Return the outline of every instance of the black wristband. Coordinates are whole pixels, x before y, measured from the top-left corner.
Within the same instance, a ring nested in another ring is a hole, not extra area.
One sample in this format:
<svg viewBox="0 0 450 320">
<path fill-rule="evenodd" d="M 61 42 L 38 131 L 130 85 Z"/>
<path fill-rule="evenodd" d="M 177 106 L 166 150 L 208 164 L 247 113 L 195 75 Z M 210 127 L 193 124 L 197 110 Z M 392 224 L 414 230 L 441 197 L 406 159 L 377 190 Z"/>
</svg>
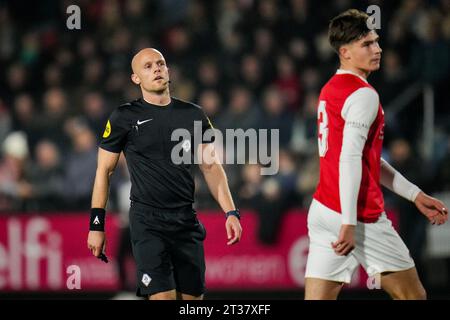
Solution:
<svg viewBox="0 0 450 320">
<path fill-rule="evenodd" d="M 92 208 L 91 210 L 90 223 L 90 231 L 104 231 L 105 223 L 105 209 L 101 208 Z"/>
<path fill-rule="evenodd" d="M 232 210 L 228 212 L 225 214 L 226 218 L 227 218 L 232 215 L 233 216 L 237 217 L 240 221 L 241 216 L 240 218 L 240 214 L 239 209 L 234 209 L 236 210 Z"/>
</svg>

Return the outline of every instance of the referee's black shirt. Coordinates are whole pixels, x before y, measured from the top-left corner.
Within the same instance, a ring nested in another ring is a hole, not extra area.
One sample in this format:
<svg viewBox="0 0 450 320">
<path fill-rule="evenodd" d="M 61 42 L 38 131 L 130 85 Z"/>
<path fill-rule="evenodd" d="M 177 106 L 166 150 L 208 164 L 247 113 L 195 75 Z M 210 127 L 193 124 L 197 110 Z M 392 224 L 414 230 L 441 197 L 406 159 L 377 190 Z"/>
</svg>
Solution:
<svg viewBox="0 0 450 320">
<path fill-rule="evenodd" d="M 148 103 L 142 98 L 120 106 L 113 111 L 109 119 L 100 145 L 102 149 L 116 153 L 123 151 L 126 158 L 132 184 L 130 197 L 132 201 L 145 204 L 155 208 L 172 209 L 188 206 L 194 202 L 194 181 L 191 170 L 191 164 L 174 164 L 171 159 L 171 149 L 181 141 L 171 141 L 171 135 L 173 130 L 180 128 L 186 129 L 190 132 L 191 140 L 183 151 L 191 153 L 191 159 L 193 159 L 194 145 L 194 121 L 202 121 L 202 135 L 208 129 L 212 128 L 211 123 L 199 106 L 172 97 L 170 103 L 166 106 L 159 106 Z M 201 139 L 200 143 L 207 143 L 212 142 L 214 138 L 207 141 Z"/>
</svg>

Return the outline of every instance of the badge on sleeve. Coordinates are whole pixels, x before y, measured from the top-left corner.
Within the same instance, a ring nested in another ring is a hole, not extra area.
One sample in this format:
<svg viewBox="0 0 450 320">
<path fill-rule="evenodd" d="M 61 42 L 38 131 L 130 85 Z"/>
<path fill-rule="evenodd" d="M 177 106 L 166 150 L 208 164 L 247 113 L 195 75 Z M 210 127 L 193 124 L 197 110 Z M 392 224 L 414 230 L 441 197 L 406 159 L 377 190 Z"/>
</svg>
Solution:
<svg viewBox="0 0 450 320">
<path fill-rule="evenodd" d="M 103 134 L 103 138 L 108 138 L 110 136 L 111 130 L 111 125 L 109 119 L 108 122 L 107 122 L 105 130 Z"/>
</svg>

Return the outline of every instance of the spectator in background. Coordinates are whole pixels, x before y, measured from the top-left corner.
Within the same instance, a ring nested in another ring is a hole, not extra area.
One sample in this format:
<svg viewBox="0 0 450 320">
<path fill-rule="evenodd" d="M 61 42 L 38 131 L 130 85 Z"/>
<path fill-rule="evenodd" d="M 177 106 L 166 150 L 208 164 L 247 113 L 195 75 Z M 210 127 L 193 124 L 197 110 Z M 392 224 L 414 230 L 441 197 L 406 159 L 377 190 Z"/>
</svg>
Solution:
<svg viewBox="0 0 450 320">
<path fill-rule="evenodd" d="M 301 207 L 306 208 L 311 201 L 317 185 L 317 183 L 319 180 L 319 167 L 320 163 L 318 157 L 310 156 L 312 157 L 305 157 L 303 161 L 300 161 L 300 166 L 299 173 L 297 177 L 297 185 L 296 183 L 297 192 L 303 196 L 303 199 Z"/>
<path fill-rule="evenodd" d="M 260 63 L 263 67 L 263 76 L 267 79 L 271 79 L 275 77 L 276 61 L 272 58 L 276 56 L 274 35 L 270 30 L 264 27 L 256 27 L 253 33 L 254 44 L 251 49 Z"/>
<path fill-rule="evenodd" d="M 196 74 L 198 65 L 191 62 L 197 61 L 197 57 L 194 52 L 193 47 L 194 42 L 192 42 L 191 35 L 189 31 L 185 26 L 181 24 L 177 24 L 167 29 L 164 36 L 164 40 L 169 53 L 168 58 L 167 56 L 168 61 L 175 61 L 183 70 L 187 74 Z"/>
<path fill-rule="evenodd" d="M 23 93 L 15 97 L 13 105 L 12 120 L 12 129 L 15 131 L 23 131 L 27 138 L 30 149 L 33 150 L 37 143 L 42 137 L 42 133 L 39 127 L 40 125 L 37 112 L 36 111 L 34 101 L 31 95 Z"/>
<path fill-rule="evenodd" d="M 260 112 L 256 106 L 251 92 L 245 87 L 236 86 L 232 88 L 227 109 L 225 111 L 216 125 L 222 131 L 228 128 L 240 128 L 244 130 L 251 128 L 257 128 L 260 120 Z"/>
<path fill-rule="evenodd" d="M 310 91 L 306 93 L 304 105 L 296 114 L 296 116 L 293 122 L 292 137 L 290 145 L 292 151 L 296 152 L 302 155 L 311 157 L 315 156 L 315 148 L 313 148 L 317 141 L 316 127 L 317 119 L 317 106 L 319 94 L 315 91 Z"/>
<path fill-rule="evenodd" d="M 408 75 L 401 61 L 401 59 L 397 52 L 393 50 L 385 50 L 383 53 L 382 67 L 380 73 L 374 75 L 374 85 L 380 88 L 380 92 L 383 92 L 383 100 L 385 100 L 384 105 L 388 106 L 398 94 L 402 92 L 407 86 L 410 82 L 410 79 L 408 79 Z"/>
<path fill-rule="evenodd" d="M 301 82 L 303 85 L 305 91 L 320 91 L 320 85 L 323 80 L 323 78 L 320 73 L 318 68 L 314 68 L 308 67 L 303 70 L 302 71 L 301 78 Z M 329 74 L 331 73 L 326 73 Z"/>
<path fill-rule="evenodd" d="M 69 144 L 67 137 L 64 133 L 64 124 L 68 116 L 68 106 L 67 97 L 64 91 L 60 88 L 51 88 L 45 92 L 43 99 L 44 111 L 38 119 L 39 125 L 39 131 L 42 138 L 52 139 L 57 145 L 60 150 L 67 151 L 67 147 Z"/>
<path fill-rule="evenodd" d="M 438 185 L 438 189 L 443 191 L 450 192 L 450 137 L 447 138 L 447 143 L 442 146 L 442 147 L 446 149 L 446 155 L 442 160 L 439 165 L 439 169 L 436 171 L 438 172 L 437 177 Z"/>
<path fill-rule="evenodd" d="M 17 44 L 15 40 L 17 36 L 17 29 L 12 20 L 11 14 L 6 6 L 2 6 L 0 9 L 0 61 L 6 61 L 12 58 L 14 54 L 17 49 Z"/>
<path fill-rule="evenodd" d="M 87 61 L 84 66 L 83 71 L 82 82 L 84 87 L 92 89 L 96 89 L 101 90 L 102 86 L 101 87 L 101 82 L 104 76 L 104 64 L 98 57 L 91 60 Z"/>
<path fill-rule="evenodd" d="M 61 47 L 53 49 L 54 63 L 56 68 L 61 71 L 61 79 L 62 83 L 59 85 L 55 85 L 58 87 L 62 87 L 76 89 L 80 84 L 79 80 L 80 78 L 80 71 L 78 61 L 76 61 L 77 56 L 75 50 L 71 50 L 66 46 L 61 46 Z M 73 98 L 71 95 L 71 99 Z"/>
<path fill-rule="evenodd" d="M 263 181 L 263 177 L 260 173 L 261 167 L 259 164 L 246 164 L 242 170 L 242 180 L 238 192 L 239 201 L 240 205 L 244 208 L 252 208 L 256 207 L 260 197 L 261 191 L 261 186 Z"/>
<path fill-rule="evenodd" d="M 217 64 L 213 59 L 209 58 L 205 58 L 200 61 L 198 68 L 198 75 L 197 73 L 198 82 L 197 89 L 201 91 L 209 89 L 211 90 L 215 90 L 218 92 L 223 92 L 225 88 L 224 83 L 220 81 L 221 77 L 219 68 Z"/>
<path fill-rule="evenodd" d="M 298 74 L 295 69 L 294 61 L 287 55 L 282 55 L 277 58 L 277 76 L 274 83 L 286 100 L 287 107 L 291 112 L 295 112 L 299 110 L 301 99 L 301 87 L 299 78 Z"/>
<path fill-rule="evenodd" d="M 281 228 L 283 218 L 288 209 L 301 202 L 301 197 L 296 191 L 297 172 L 291 154 L 285 150 L 280 150 L 279 158 L 279 174 L 267 177 L 262 184 L 260 200 L 256 203 L 257 212 L 259 215 L 259 226 L 258 235 L 261 242 L 268 245 L 276 243 L 278 239 Z"/>
<path fill-rule="evenodd" d="M 79 118 L 72 118 L 67 121 L 65 129 L 72 142 L 72 147 L 68 154 L 67 159 L 64 164 L 65 168 L 65 179 L 64 194 L 67 205 L 67 209 L 74 210 L 86 210 L 90 209 L 91 191 L 95 176 L 97 161 L 97 146 L 96 139 L 92 131 L 84 120 Z"/>
<path fill-rule="evenodd" d="M 19 211 L 25 209 L 23 199 L 28 197 L 32 190 L 24 183 L 24 173 L 29 154 L 29 150 L 25 133 L 17 131 L 9 134 L 4 141 L 2 145 L 2 157 L 0 161 L 0 211 Z"/>
<path fill-rule="evenodd" d="M 60 160 L 60 154 L 56 144 L 48 140 L 41 140 L 37 145 L 35 149 L 35 161 L 28 166 L 25 171 L 26 182 L 22 182 L 22 187 L 31 190 L 23 199 L 26 201 L 26 206 L 27 210 L 39 212 L 48 211 L 64 210 L 64 204 L 62 200 L 62 190 L 64 190 L 64 179 L 63 172 Z"/>
<path fill-rule="evenodd" d="M 17 62 L 10 66 L 7 70 L 6 78 L 6 82 L 4 90 L 4 98 L 7 103 L 9 103 L 13 100 L 15 96 L 22 92 L 29 92 L 31 91 L 29 87 L 28 80 L 28 74 L 24 66 L 21 63 Z"/>
<path fill-rule="evenodd" d="M 219 42 L 221 51 L 222 52 L 220 61 L 226 75 L 235 80 L 238 76 L 238 70 L 234 67 L 240 59 L 245 46 L 244 39 L 244 33 L 240 32 L 238 27 L 239 23 L 242 19 L 242 11 L 238 6 L 243 4 L 232 0 L 221 0 L 218 7 L 217 24 L 217 41 Z"/>
<path fill-rule="evenodd" d="M 196 87 L 193 81 L 185 76 L 180 67 L 175 64 L 170 68 L 171 82 L 173 84 L 174 96 L 176 96 L 183 100 L 188 101 L 194 100 L 196 92 Z"/>
<path fill-rule="evenodd" d="M 124 3 L 126 25 L 130 26 L 130 30 L 131 34 L 151 34 L 152 28 L 152 23 L 149 23 L 149 20 L 153 21 L 157 20 L 155 6 L 153 2 L 142 0 L 129 0 Z M 144 15 L 143 12 L 150 13 Z M 150 8 L 150 10 L 147 9 Z"/>
<path fill-rule="evenodd" d="M 6 107 L 1 99 L 0 100 L 0 145 L 1 145 L 8 134 L 11 130 L 12 124 L 12 120 L 10 115 Z"/>
<path fill-rule="evenodd" d="M 63 77 L 61 69 L 57 64 L 51 64 L 45 69 L 44 74 L 44 81 L 45 87 L 49 88 L 54 87 L 59 87 L 63 85 Z"/>
<path fill-rule="evenodd" d="M 266 244 L 274 244 L 278 239 L 284 216 L 288 210 L 290 208 L 301 203 L 301 196 L 296 191 L 297 173 L 292 156 L 287 150 L 280 150 L 279 159 L 280 170 L 277 175 L 268 177 L 263 183 L 261 192 L 262 198 L 257 207 L 260 216 L 259 235 L 260 240 Z"/>
<path fill-rule="evenodd" d="M 263 244 L 270 245 L 277 242 L 283 215 L 286 213 L 287 209 L 291 207 L 299 200 L 296 191 L 296 186 L 297 174 L 292 157 L 286 150 L 281 150 L 279 157 L 279 166 L 280 170 L 278 175 L 265 177 L 260 174 L 261 166 L 256 164 L 248 164 L 244 166 L 242 177 L 243 179 L 238 188 L 239 202 L 243 207 L 248 208 L 255 209 L 259 217 L 258 238 Z"/>
<path fill-rule="evenodd" d="M 90 128 L 99 140 L 106 124 L 108 115 L 104 99 L 101 93 L 96 91 L 88 92 L 84 97 L 83 109 L 86 120 Z"/>
<path fill-rule="evenodd" d="M 263 108 L 263 112 L 261 121 L 259 127 L 262 129 L 279 129 L 279 142 L 281 148 L 286 148 L 291 140 L 293 122 L 292 115 L 288 112 L 286 110 L 285 100 L 278 89 L 274 87 L 270 87 L 264 91 L 262 100 Z"/>
<path fill-rule="evenodd" d="M 399 233 L 408 248 L 412 258 L 414 259 L 418 271 L 422 276 L 424 282 L 426 285 L 426 273 L 423 269 L 424 259 L 424 251 L 426 243 L 426 232 L 428 221 L 424 215 L 417 214 L 417 209 L 414 204 L 400 197 L 396 196 L 391 193 L 386 193 L 386 202 L 394 208 L 399 215 Z M 415 184 L 423 186 L 424 189 L 429 189 L 430 181 L 426 180 L 422 173 L 423 162 L 417 154 L 413 154 L 413 151 L 409 142 L 403 139 L 395 139 L 391 144 L 389 148 L 390 164 L 405 175 Z"/>
<path fill-rule="evenodd" d="M 239 68 L 240 72 L 239 77 L 239 83 L 243 84 L 252 91 L 255 95 L 259 96 L 263 90 L 266 84 L 266 77 L 264 73 L 264 69 L 262 68 L 261 63 L 257 57 L 253 54 L 245 54 L 241 61 L 241 64 Z"/>
<path fill-rule="evenodd" d="M 198 101 L 198 105 L 201 105 L 205 113 L 211 121 L 215 127 L 220 127 L 217 122 L 219 121 L 222 104 L 221 98 L 217 91 L 213 90 L 206 90 L 200 93 Z"/>
</svg>

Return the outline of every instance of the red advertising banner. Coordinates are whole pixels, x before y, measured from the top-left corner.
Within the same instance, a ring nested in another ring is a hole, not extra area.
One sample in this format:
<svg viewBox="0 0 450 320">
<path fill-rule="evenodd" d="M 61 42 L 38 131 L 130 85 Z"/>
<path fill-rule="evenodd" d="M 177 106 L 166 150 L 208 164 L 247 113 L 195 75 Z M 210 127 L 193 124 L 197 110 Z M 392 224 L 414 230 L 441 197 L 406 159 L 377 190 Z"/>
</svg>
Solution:
<svg viewBox="0 0 450 320">
<path fill-rule="evenodd" d="M 220 215 L 202 215 L 200 218 L 207 230 L 207 237 L 205 242 L 206 264 L 206 280 L 208 289 L 252 290 L 256 289 L 287 290 L 299 289 L 304 287 L 304 276 L 307 259 L 309 242 L 307 231 L 307 216 L 306 212 L 291 211 L 284 216 L 279 233 L 278 241 L 273 245 L 268 246 L 261 243 L 257 240 L 258 218 L 255 214 L 242 214 L 243 236 L 239 245 L 227 246 L 226 234 L 224 226 L 224 218 Z M 355 272 L 352 282 L 348 287 L 366 287 L 367 275 L 361 267 L 359 272 Z"/>
<path fill-rule="evenodd" d="M 86 245 L 88 225 L 88 216 L 84 214 L 60 214 L 0 215 L 0 292 L 21 291 L 65 291 L 77 289 L 84 291 L 118 291 L 117 255 L 119 232 L 119 220 L 117 216 L 110 214 L 107 221 L 107 252 L 110 262 L 106 264 L 93 257 Z M 258 216 L 252 212 L 242 212 L 243 237 L 239 245 L 227 246 L 224 215 L 217 212 L 203 212 L 198 214 L 207 231 L 207 237 L 205 241 L 206 268 L 206 283 L 209 290 L 294 290 L 304 287 L 304 275 L 308 252 L 307 215 L 304 211 L 290 211 L 284 216 L 280 229 L 278 240 L 274 245 L 264 245 L 257 239 Z M 349 287 L 366 287 L 367 276 L 361 268 L 355 275 Z M 389 214 L 395 226 L 395 215 Z"/>
<path fill-rule="evenodd" d="M 43 215 L 39 214 L 15 215 L 0 215 L 0 291 L 64 291 L 73 289 L 103 291 L 116 290 L 118 285 L 114 260 L 107 264 L 92 256 L 87 247 L 87 236 L 89 221 L 89 214 L 72 214 L 63 213 Z M 109 215 L 107 223 L 107 250 L 113 252 L 117 251 L 118 225 L 118 219 L 113 215 Z"/>
</svg>

